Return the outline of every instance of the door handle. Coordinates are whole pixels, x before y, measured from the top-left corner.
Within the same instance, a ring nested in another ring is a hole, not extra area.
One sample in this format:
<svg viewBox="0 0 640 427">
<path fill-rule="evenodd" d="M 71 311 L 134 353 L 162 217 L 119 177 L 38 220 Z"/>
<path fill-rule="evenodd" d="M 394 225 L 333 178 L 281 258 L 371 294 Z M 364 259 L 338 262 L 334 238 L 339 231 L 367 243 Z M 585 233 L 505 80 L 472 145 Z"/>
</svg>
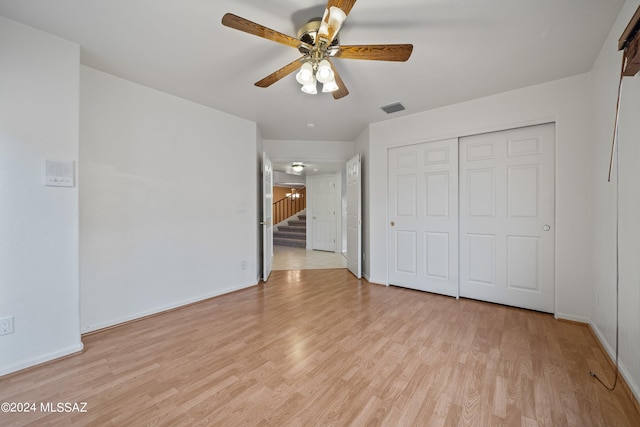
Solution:
<svg viewBox="0 0 640 427">
<path fill-rule="evenodd" d="M 542 226 L 543 231 L 549 231 L 551 228 L 551 226 L 547 224 L 545 224 L 544 226 L 543 224 L 543 228 Z"/>
<path fill-rule="evenodd" d="M 395 226 L 395 222 L 393 221 L 391 221 L 390 224 L 391 227 L 394 227 Z"/>
</svg>

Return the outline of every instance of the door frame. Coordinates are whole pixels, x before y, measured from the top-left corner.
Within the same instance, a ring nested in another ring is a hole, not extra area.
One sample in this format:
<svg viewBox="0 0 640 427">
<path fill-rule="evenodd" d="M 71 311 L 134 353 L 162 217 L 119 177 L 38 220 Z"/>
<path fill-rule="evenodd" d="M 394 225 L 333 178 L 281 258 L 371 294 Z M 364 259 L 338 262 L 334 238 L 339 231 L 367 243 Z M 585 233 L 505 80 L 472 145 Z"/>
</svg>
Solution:
<svg viewBox="0 0 640 427">
<path fill-rule="evenodd" d="M 361 192 L 362 194 L 362 178 L 361 155 L 358 153 L 346 163 L 345 173 L 346 181 L 346 216 L 345 220 L 347 233 L 347 242 L 345 250 L 345 257 L 347 261 L 347 269 L 353 273 L 359 280 L 362 275 L 362 201 Z M 355 227 L 355 248 L 349 248 L 349 225 L 353 230 Z M 355 177 L 355 187 L 350 187 L 352 177 Z M 350 214 L 355 217 L 350 219 Z M 351 253 L 354 257 L 350 258 Z M 352 191 L 350 196 L 350 190 Z"/>
<path fill-rule="evenodd" d="M 266 283 L 272 270 L 273 254 L 273 172 L 272 163 L 266 152 L 263 152 L 262 163 L 262 203 L 263 207 L 262 216 L 260 223 L 262 228 L 263 249 L 262 264 L 262 280 Z"/>
</svg>

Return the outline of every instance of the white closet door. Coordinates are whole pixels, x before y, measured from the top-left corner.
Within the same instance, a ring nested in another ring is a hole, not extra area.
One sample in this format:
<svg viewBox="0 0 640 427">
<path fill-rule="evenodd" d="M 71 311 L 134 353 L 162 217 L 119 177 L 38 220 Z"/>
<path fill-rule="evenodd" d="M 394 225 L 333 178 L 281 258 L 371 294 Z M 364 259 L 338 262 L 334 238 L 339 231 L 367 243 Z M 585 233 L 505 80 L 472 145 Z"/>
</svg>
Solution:
<svg viewBox="0 0 640 427">
<path fill-rule="evenodd" d="M 389 245 L 389 284 L 453 296 L 458 296 L 458 139 L 440 141 L 389 149 L 388 179 L 389 191 L 388 197 L 389 217 L 388 231 Z"/>
<path fill-rule="evenodd" d="M 555 128 L 553 124 L 542 125 L 461 138 L 460 143 L 460 296 L 547 312 L 554 312 L 554 229 L 554 172 Z"/>
</svg>

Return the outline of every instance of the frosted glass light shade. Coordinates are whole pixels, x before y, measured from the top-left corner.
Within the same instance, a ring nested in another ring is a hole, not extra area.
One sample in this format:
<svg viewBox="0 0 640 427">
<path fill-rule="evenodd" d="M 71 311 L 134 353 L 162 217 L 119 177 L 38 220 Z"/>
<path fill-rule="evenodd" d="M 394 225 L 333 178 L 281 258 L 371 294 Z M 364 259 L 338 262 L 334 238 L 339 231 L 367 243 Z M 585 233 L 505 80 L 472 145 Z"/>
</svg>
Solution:
<svg viewBox="0 0 640 427">
<path fill-rule="evenodd" d="M 317 36 L 320 40 L 329 41 L 334 38 L 341 28 L 346 18 L 345 12 L 340 8 L 332 5 L 329 9 L 325 9 L 322 21 L 319 28 Z"/>
<path fill-rule="evenodd" d="M 322 92 L 325 93 L 329 92 L 333 92 L 339 89 L 339 87 L 334 79 L 329 81 L 323 84 L 323 87 Z"/>
<path fill-rule="evenodd" d="M 303 85 L 301 89 L 304 93 L 311 94 L 317 94 L 316 81 L 316 79 L 312 77 L 312 81 L 309 83 Z"/>
<path fill-rule="evenodd" d="M 305 85 L 309 84 L 315 81 L 313 74 L 313 68 L 310 62 L 305 62 L 302 66 L 298 73 L 296 75 L 296 79 L 300 84 Z"/>
<path fill-rule="evenodd" d="M 334 73 L 329 62 L 325 58 L 318 64 L 318 68 L 316 73 L 316 77 L 318 81 L 322 83 L 326 83 L 334 79 Z"/>
<path fill-rule="evenodd" d="M 328 27 L 330 28 L 329 32 L 333 32 L 333 34 L 337 33 L 341 28 L 346 18 L 344 11 L 337 7 L 333 6 L 329 10 Z"/>
</svg>

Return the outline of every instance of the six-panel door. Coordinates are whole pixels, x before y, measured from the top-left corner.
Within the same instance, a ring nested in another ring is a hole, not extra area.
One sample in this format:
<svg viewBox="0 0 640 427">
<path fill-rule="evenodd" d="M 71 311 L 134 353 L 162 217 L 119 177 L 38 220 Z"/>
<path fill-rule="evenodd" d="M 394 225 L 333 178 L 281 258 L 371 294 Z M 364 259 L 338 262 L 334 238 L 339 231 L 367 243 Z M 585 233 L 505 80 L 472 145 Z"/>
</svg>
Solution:
<svg viewBox="0 0 640 427">
<path fill-rule="evenodd" d="M 389 208 L 389 283 L 405 287 L 454 296 L 458 294 L 458 139 L 452 139 L 443 141 L 426 143 L 390 149 L 388 158 Z"/>
<path fill-rule="evenodd" d="M 553 124 L 540 125 L 461 138 L 460 143 L 460 296 L 547 312 L 554 312 L 554 171 L 555 129 Z"/>
</svg>

